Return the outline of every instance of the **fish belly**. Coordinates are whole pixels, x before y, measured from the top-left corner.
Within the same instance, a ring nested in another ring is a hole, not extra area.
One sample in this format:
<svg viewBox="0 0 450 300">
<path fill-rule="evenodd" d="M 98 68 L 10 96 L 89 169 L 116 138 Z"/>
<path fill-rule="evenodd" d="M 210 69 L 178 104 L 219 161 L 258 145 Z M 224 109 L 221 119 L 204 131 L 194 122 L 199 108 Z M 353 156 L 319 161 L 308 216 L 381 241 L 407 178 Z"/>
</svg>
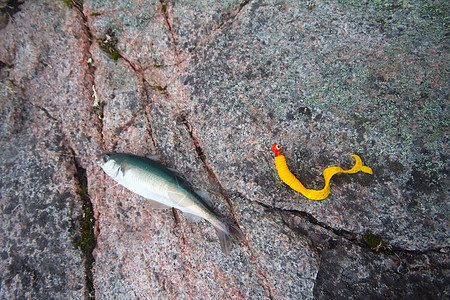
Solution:
<svg viewBox="0 0 450 300">
<path fill-rule="evenodd" d="M 183 211 L 203 217 L 202 215 L 198 215 L 195 211 L 197 209 L 188 209 L 191 207 L 195 207 L 196 203 L 190 196 L 188 192 L 184 190 L 172 180 L 161 177 L 149 172 L 135 171 L 130 170 L 121 178 L 117 178 L 117 181 L 125 187 L 135 193 L 143 197 L 160 203 L 170 207 L 174 207 Z"/>
</svg>

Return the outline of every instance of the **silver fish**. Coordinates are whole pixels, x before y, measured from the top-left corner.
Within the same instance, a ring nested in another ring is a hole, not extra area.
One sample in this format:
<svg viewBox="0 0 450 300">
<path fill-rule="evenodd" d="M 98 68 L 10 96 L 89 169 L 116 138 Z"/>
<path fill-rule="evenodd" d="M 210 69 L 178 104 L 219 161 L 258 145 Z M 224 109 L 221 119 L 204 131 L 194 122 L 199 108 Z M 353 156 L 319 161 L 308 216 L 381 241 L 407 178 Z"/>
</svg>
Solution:
<svg viewBox="0 0 450 300">
<path fill-rule="evenodd" d="M 131 191 L 146 198 L 167 206 L 176 208 L 186 213 L 200 217 L 210 222 L 216 230 L 223 252 L 228 253 L 233 239 L 242 239 L 242 233 L 238 227 L 228 224 L 224 221 L 220 220 L 218 216 L 208 208 L 203 199 L 196 193 L 191 190 L 185 181 L 172 171 L 151 159 L 130 154 L 118 153 L 113 153 L 109 154 L 104 154 L 99 157 L 98 162 L 103 170 L 107 174 L 120 184 Z"/>
</svg>

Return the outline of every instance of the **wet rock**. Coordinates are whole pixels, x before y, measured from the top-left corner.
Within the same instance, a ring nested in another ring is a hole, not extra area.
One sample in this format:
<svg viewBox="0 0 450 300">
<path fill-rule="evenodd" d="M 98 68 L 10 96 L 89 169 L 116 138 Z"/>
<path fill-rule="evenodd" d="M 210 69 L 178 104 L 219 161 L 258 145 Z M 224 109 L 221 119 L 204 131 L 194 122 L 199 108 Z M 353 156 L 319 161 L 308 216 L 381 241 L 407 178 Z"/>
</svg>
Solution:
<svg viewBox="0 0 450 300">
<path fill-rule="evenodd" d="M 444 298 L 448 293 L 448 137 L 448 87 L 445 13 L 449 6 L 443 2 L 370 3 L 351 1 L 304 3 L 297 1 L 86 1 L 67 6 L 62 1 L 24 2 L 0 33 L 0 112 L 2 160 L 1 194 L 2 238 L 2 297 L 99 298 L 318 298 Z M 117 185 L 94 162 L 93 156 L 105 152 L 130 152 L 141 156 L 159 154 L 162 163 L 179 171 L 196 189 L 208 192 L 214 212 L 239 225 L 246 237 L 227 255 L 222 254 L 213 228 L 208 222 L 191 222 L 178 211 L 154 209 L 149 202 Z M 331 182 L 331 195 L 323 201 L 311 201 L 287 187 L 277 176 L 270 147 L 275 142 L 282 144 L 289 168 L 309 188 L 322 189 L 322 170 L 335 164 L 349 169 L 353 162 L 349 154 L 358 154 L 374 174 L 335 175 Z M 95 250 L 78 251 L 86 223 L 95 234 Z M 86 201 L 93 207 L 92 216 L 84 211 Z M 76 158 L 62 157 L 60 153 L 75 154 Z"/>
</svg>

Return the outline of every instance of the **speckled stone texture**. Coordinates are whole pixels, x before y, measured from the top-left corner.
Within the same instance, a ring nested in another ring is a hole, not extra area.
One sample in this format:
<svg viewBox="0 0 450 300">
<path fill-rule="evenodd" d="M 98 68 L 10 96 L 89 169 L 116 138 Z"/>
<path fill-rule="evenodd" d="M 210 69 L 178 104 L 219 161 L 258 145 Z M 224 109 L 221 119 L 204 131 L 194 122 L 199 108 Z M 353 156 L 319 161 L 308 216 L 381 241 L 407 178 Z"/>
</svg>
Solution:
<svg viewBox="0 0 450 300">
<path fill-rule="evenodd" d="M 444 299 L 450 296 L 449 281 L 448 121 L 449 117 L 448 1 L 351 1 L 199 0 L 71 1 L 14 2 L 15 8 L 2 9 L 0 24 L 0 112 L 1 274 L 0 298 L 173 299 L 178 298 L 213 299 Z M 193 222 L 176 210 L 155 209 L 149 202 L 117 185 L 95 163 L 95 156 L 104 152 L 128 152 L 139 155 L 159 155 L 162 163 L 177 170 L 198 190 L 208 192 L 213 210 L 229 221 L 238 224 L 246 237 L 227 255 L 222 254 L 213 227 L 205 221 Z M 287 187 L 277 176 L 271 146 L 276 142 L 282 145 L 290 170 L 309 188 L 323 188 L 322 170 L 335 164 L 349 169 L 354 164 L 350 154 L 358 154 L 374 174 L 335 175 L 331 181 L 331 195 L 323 201 L 311 201 Z M 91 217 L 95 219 L 95 249 L 88 253 L 77 248 Z M 86 213 L 83 202 L 93 206 L 93 217 Z"/>
<path fill-rule="evenodd" d="M 36 3 L 28 2 L 19 6 L 6 27 L 0 31 L 0 64 L 1 68 L 0 119 L 1 128 L 0 139 L 0 200 L 0 224 L 1 274 L 0 299 L 81 299 L 88 293 L 83 254 L 75 246 L 80 239 L 80 231 L 83 215 L 80 193 L 82 189 L 76 176 L 77 170 L 73 159 L 60 154 L 70 154 L 69 147 L 77 152 L 92 151 L 99 130 L 92 126 L 96 121 L 90 110 L 91 91 L 92 87 L 88 76 L 89 70 L 85 61 L 87 33 L 78 14 L 59 2 Z"/>
</svg>

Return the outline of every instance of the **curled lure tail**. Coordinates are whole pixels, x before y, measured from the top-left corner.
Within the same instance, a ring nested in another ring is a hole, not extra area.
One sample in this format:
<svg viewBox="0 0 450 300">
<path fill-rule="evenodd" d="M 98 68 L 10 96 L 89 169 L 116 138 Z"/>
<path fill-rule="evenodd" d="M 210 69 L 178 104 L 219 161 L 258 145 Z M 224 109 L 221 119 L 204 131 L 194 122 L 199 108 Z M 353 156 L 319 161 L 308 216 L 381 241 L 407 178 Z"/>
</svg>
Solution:
<svg viewBox="0 0 450 300">
<path fill-rule="evenodd" d="M 354 167 L 349 170 L 344 170 L 338 166 L 326 168 L 323 172 L 325 180 L 325 186 L 322 190 L 318 190 L 306 189 L 303 185 L 289 170 L 287 166 L 286 161 L 284 156 L 280 154 L 281 147 L 277 144 L 272 145 L 272 150 L 276 152 L 275 163 L 279 177 L 288 185 L 293 189 L 301 193 L 306 197 L 313 200 L 322 200 L 329 196 L 330 190 L 330 180 L 332 176 L 338 173 L 347 173 L 352 174 L 361 171 L 369 174 L 373 174 L 372 169 L 366 166 L 363 166 L 361 158 L 357 155 L 351 155 L 356 161 Z"/>
</svg>

